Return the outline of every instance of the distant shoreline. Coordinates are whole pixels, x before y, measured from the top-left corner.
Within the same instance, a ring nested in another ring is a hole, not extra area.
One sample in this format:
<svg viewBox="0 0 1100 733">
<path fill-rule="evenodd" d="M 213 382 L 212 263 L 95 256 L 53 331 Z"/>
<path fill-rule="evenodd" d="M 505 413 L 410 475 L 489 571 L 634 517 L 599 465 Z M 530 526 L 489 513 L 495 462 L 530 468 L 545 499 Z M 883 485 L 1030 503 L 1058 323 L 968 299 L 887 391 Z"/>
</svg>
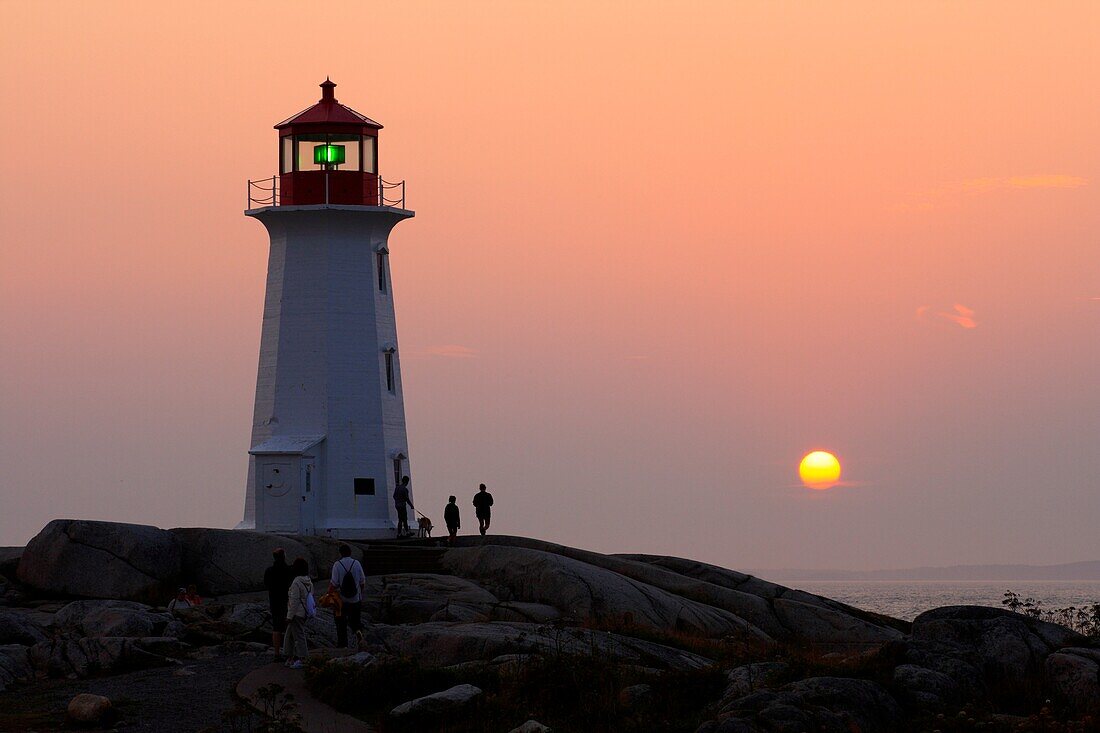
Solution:
<svg viewBox="0 0 1100 733">
<path fill-rule="evenodd" d="M 758 577 L 774 581 L 892 581 L 896 582 L 913 581 L 968 581 L 972 582 L 1017 581 L 1100 581 L 1100 561 L 1079 562 L 1050 565 L 999 564 L 995 565 L 963 565 L 939 567 L 922 567 L 882 570 L 859 571 L 832 569 L 755 569 L 747 571 Z"/>
</svg>

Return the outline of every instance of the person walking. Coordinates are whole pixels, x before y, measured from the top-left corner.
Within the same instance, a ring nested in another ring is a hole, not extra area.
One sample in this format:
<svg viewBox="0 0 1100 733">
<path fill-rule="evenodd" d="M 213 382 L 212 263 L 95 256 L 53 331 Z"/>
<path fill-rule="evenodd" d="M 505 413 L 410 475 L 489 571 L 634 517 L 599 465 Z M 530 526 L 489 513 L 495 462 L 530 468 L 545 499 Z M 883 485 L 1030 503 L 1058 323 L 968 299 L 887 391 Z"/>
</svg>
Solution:
<svg viewBox="0 0 1100 733">
<path fill-rule="evenodd" d="M 343 542 L 339 547 L 340 559 L 333 564 L 329 586 L 338 592 L 341 600 L 340 613 L 334 617 L 337 634 L 337 648 L 344 648 L 348 647 L 348 629 L 350 628 L 355 635 L 357 642 L 362 638 L 362 627 L 361 616 L 362 602 L 365 591 L 365 573 L 359 561 L 352 557 L 351 547 Z"/>
<path fill-rule="evenodd" d="M 410 481 L 409 476 L 404 476 L 399 484 L 395 489 L 393 497 L 398 516 L 398 526 L 397 528 L 398 538 L 404 537 L 411 534 L 408 523 L 408 517 L 406 505 L 416 510 L 411 500 L 409 485 Z"/>
<path fill-rule="evenodd" d="M 283 548 L 276 548 L 273 552 L 273 564 L 264 572 L 264 586 L 268 593 L 269 607 L 272 620 L 272 647 L 276 655 L 282 655 L 283 635 L 286 629 L 287 621 L 288 591 L 293 579 L 290 566 L 287 564 Z"/>
<path fill-rule="evenodd" d="M 491 517 L 491 508 L 493 504 L 493 496 L 486 490 L 486 485 L 483 483 L 479 485 L 479 490 L 473 500 L 476 516 L 479 521 L 479 527 L 480 533 L 483 537 L 489 528 Z"/>
<path fill-rule="evenodd" d="M 455 495 L 451 495 L 445 508 L 444 513 L 444 519 L 449 535 L 448 544 L 452 544 L 460 527 L 460 514 Z"/>
<path fill-rule="evenodd" d="M 313 586 L 309 574 L 307 561 L 300 557 L 295 559 L 291 567 L 293 579 L 289 588 L 286 615 L 287 625 L 284 643 L 284 653 L 287 658 L 286 665 L 293 669 L 301 669 L 308 651 L 305 629 L 305 624 L 311 616 Z"/>
</svg>

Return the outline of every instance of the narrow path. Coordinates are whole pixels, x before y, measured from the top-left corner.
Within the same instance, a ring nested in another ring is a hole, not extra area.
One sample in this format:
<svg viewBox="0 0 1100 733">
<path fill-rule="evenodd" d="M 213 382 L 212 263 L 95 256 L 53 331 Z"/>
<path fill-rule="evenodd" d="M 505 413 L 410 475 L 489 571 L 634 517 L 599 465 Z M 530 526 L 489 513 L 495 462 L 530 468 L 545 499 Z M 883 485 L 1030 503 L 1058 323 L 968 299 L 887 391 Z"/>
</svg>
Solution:
<svg viewBox="0 0 1100 733">
<path fill-rule="evenodd" d="M 0 731 L 7 733 L 40 733 L 70 730 L 65 723 L 66 706 L 75 695 L 86 692 L 109 697 L 119 712 L 121 728 L 128 733 L 191 733 L 223 730 L 223 715 L 239 705 L 232 692 L 238 681 L 251 670 L 266 663 L 271 657 L 251 655 L 233 655 L 204 660 L 187 660 L 179 665 L 80 680 L 53 680 L 18 686 L 0 694 Z"/>
<path fill-rule="evenodd" d="M 313 697 L 306 687 L 302 670 L 292 670 L 279 663 L 272 663 L 253 670 L 240 681 L 237 687 L 237 695 L 257 709 L 257 691 L 263 686 L 274 683 L 283 687 L 285 691 L 291 693 L 298 706 L 297 712 L 301 717 L 300 726 L 305 733 L 374 733 L 374 729 L 359 719 L 339 712 Z"/>
</svg>

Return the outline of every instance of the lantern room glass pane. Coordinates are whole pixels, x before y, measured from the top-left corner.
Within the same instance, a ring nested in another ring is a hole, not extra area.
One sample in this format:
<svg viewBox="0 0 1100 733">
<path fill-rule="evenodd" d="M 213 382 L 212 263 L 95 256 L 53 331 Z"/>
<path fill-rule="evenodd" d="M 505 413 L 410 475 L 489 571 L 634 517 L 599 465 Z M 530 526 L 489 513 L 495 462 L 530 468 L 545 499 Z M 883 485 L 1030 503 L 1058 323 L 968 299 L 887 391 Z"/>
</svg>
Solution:
<svg viewBox="0 0 1100 733">
<path fill-rule="evenodd" d="M 377 138 L 368 136 L 363 136 L 363 170 L 372 173 L 377 173 L 376 162 L 376 150 Z"/>
<path fill-rule="evenodd" d="M 288 173 L 292 171 L 294 162 L 293 147 L 293 139 L 289 136 L 281 138 L 281 162 L 280 173 Z"/>
<path fill-rule="evenodd" d="M 360 171 L 360 135 L 315 134 L 295 136 L 297 146 L 296 171 L 325 170 Z M 334 161 L 340 159 L 341 152 L 344 163 L 333 163 L 326 165 L 322 161 L 329 160 Z"/>
</svg>

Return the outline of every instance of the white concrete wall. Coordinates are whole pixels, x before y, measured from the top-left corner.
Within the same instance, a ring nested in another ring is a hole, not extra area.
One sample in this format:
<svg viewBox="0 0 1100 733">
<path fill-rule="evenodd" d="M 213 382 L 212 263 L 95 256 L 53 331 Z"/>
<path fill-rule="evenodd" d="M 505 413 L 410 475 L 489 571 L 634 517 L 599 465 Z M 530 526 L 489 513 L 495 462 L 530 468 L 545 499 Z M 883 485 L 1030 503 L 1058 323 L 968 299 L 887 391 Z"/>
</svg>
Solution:
<svg viewBox="0 0 1100 733">
<path fill-rule="evenodd" d="M 317 455 L 315 532 L 343 537 L 391 537 L 397 521 L 392 502 L 393 480 L 392 456 L 397 452 L 408 453 L 400 375 L 400 350 L 395 354 L 396 392 L 387 391 L 383 348 L 397 345 L 392 282 L 387 273 L 387 291 L 378 291 L 375 252 L 386 245 L 392 226 L 413 213 L 382 207 L 269 207 L 251 213 L 268 228 L 271 243 L 251 445 L 256 446 L 274 436 L 326 435 Z M 250 459 L 243 526 L 257 526 L 255 460 Z M 358 476 L 375 478 L 375 496 L 354 496 L 353 481 Z"/>
</svg>

